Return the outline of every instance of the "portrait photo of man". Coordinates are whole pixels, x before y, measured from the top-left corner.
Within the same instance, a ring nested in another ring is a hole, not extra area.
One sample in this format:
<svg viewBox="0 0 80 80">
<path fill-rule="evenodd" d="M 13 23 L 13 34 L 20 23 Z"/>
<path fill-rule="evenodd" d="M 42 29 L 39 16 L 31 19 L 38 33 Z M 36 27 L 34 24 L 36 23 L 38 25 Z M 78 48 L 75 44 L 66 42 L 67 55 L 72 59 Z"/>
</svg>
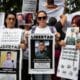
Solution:
<svg viewBox="0 0 80 80">
<path fill-rule="evenodd" d="M 16 65 L 15 60 L 12 59 L 12 53 L 11 52 L 7 52 L 5 56 L 6 58 L 2 64 L 2 68 L 16 68 Z"/>
<path fill-rule="evenodd" d="M 45 46 L 45 41 L 39 41 L 38 49 L 35 53 L 35 57 L 39 59 L 50 59 L 50 54 L 48 50 L 47 49 L 46 44 Z"/>
</svg>

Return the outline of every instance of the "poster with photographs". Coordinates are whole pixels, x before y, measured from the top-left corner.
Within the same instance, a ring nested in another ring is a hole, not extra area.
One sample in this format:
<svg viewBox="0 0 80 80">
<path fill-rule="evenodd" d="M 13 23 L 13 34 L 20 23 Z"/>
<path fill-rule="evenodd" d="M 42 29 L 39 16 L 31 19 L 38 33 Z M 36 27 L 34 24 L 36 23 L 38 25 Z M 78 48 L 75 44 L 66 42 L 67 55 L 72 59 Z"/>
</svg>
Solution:
<svg viewBox="0 0 80 80">
<path fill-rule="evenodd" d="M 36 12 L 37 0 L 23 0 L 22 8 L 22 12 L 30 12 L 35 13 Z"/>
<path fill-rule="evenodd" d="M 4 24 L 5 13 L 4 12 L 0 12 L 0 28 L 1 28 L 5 27 L 3 26 Z"/>
<path fill-rule="evenodd" d="M 27 28 L 33 24 L 33 13 L 29 12 L 20 12 L 22 13 L 17 13 L 18 26 L 21 27 L 22 26 L 24 29 L 27 25 Z M 24 26 L 25 27 L 23 27 L 23 26 Z"/>
<path fill-rule="evenodd" d="M 29 36 L 29 73 L 32 74 L 54 74 L 54 44 L 55 40 L 54 42 L 55 38 L 54 35 L 44 34 L 45 35 L 37 34 L 33 34 Z"/>
<path fill-rule="evenodd" d="M 21 80 L 21 59 L 22 55 L 21 54 L 21 50 L 17 50 L 7 49 L 0 49 L 0 80 Z"/>
<path fill-rule="evenodd" d="M 39 0 L 39 10 L 43 10 L 47 12 L 48 16 L 48 21 L 50 17 L 54 17 L 58 20 L 61 18 L 59 18 L 64 12 L 65 3 L 64 5 L 65 1 L 66 0 Z"/>
<path fill-rule="evenodd" d="M 19 48 L 19 45 L 21 41 L 21 37 L 23 32 L 21 29 L 0 29 L 0 48 L 5 49 L 3 48 L 7 49 L 5 48 L 12 49 L 13 48 L 14 49 Z"/>
<path fill-rule="evenodd" d="M 75 32 L 78 32 L 76 28 L 75 29 L 73 28 L 69 28 L 67 32 L 69 33 L 66 34 L 65 43 L 66 41 L 66 46 L 62 48 L 61 52 L 61 56 L 60 57 L 58 69 L 57 74 L 57 76 L 69 79 L 76 80 L 78 79 L 78 75 L 79 65 L 79 52 L 76 48 L 76 44 L 75 46 L 76 42 L 77 36 L 78 33 Z"/>
</svg>

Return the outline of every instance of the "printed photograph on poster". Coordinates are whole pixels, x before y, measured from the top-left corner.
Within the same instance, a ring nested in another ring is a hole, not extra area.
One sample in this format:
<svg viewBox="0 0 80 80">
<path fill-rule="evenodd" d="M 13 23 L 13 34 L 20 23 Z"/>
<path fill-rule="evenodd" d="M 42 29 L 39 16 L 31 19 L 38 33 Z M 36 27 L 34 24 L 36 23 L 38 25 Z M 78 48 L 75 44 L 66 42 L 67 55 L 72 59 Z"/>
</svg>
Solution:
<svg viewBox="0 0 80 80">
<path fill-rule="evenodd" d="M 75 41 L 76 41 L 75 37 L 71 36 L 67 36 L 66 43 L 68 45 L 75 45 Z"/>
<path fill-rule="evenodd" d="M 0 80 L 17 80 L 16 74 L 0 74 Z"/>
<path fill-rule="evenodd" d="M 33 23 L 33 13 L 27 12 L 23 12 L 21 13 L 17 13 L 18 26 L 20 27 L 23 26 L 27 26 L 27 27 L 32 25 Z"/>
<path fill-rule="evenodd" d="M 9 72 L 13 73 L 17 73 L 15 72 L 19 71 L 19 57 L 20 53 L 19 55 L 19 50 L 10 50 L 4 49 L 0 49 L 0 73 L 11 73 Z"/>
<path fill-rule="evenodd" d="M 54 54 L 53 49 L 54 49 L 53 45 L 54 47 L 53 36 L 51 35 L 33 35 L 35 36 L 31 36 L 30 43 L 30 51 L 31 49 L 30 58 L 30 64 L 29 68 L 34 71 L 31 73 L 36 73 L 36 70 L 39 75 L 40 71 L 42 73 L 46 73 L 47 70 L 47 74 L 49 72 L 50 75 L 50 72 L 49 71 L 51 71 L 51 73 L 53 72 L 54 74 L 54 72 L 53 67 L 54 69 L 54 59 L 53 52 Z M 53 71 L 52 71 L 50 70 L 53 70 Z"/>
<path fill-rule="evenodd" d="M 76 43 L 76 38 L 79 32 L 79 28 L 77 27 L 73 28 L 75 27 L 71 28 L 67 28 L 67 30 L 66 34 L 67 32 L 65 40 L 66 41 L 66 45 L 75 45 Z"/>
</svg>

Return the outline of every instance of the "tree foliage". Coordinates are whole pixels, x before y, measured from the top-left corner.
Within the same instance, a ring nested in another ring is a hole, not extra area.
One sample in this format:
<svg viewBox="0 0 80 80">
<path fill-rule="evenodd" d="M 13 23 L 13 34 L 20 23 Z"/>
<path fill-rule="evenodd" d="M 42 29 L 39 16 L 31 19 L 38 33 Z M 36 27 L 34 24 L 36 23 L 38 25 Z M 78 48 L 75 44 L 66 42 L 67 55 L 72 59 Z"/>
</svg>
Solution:
<svg viewBox="0 0 80 80">
<path fill-rule="evenodd" d="M 4 11 L 3 12 L 13 11 L 17 12 L 21 11 L 22 5 L 22 0 L 0 0 L 0 5 L 1 3 L 0 8 L 0 12 Z"/>
<path fill-rule="evenodd" d="M 76 11 L 80 11 L 80 0 L 66 0 L 66 12 L 71 13 Z"/>
</svg>

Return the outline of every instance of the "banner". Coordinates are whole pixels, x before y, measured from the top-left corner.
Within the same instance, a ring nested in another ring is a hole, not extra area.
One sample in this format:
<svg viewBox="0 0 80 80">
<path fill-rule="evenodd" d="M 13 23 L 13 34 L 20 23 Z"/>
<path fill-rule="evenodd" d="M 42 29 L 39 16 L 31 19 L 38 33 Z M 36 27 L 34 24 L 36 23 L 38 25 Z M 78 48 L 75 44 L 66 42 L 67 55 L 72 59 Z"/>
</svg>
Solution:
<svg viewBox="0 0 80 80">
<path fill-rule="evenodd" d="M 54 0 L 54 4 L 58 6 L 54 9 L 49 9 L 46 7 L 47 3 L 47 0 L 39 0 L 39 10 L 43 10 L 46 11 L 47 15 L 48 13 L 48 21 L 50 17 L 55 17 L 58 21 L 60 18 L 60 16 L 64 13 L 64 9 L 65 3 L 64 5 L 64 0 Z"/>
<path fill-rule="evenodd" d="M 37 0 L 23 0 L 22 11 L 23 12 L 30 12 L 35 13 L 36 12 Z"/>
<path fill-rule="evenodd" d="M 0 49 L 0 80 L 21 80 L 21 71 L 20 73 L 21 69 L 21 59 L 22 55 L 21 50 L 17 50 L 7 49 Z"/>
<path fill-rule="evenodd" d="M 32 74 L 54 74 L 54 47 L 55 43 L 54 45 L 55 39 L 54 35 L 44 34 L 45 35 L 37 34 L 33 34 L 29 36 L 29 73 Z"/>
<path fill-rule="evenodd" d="M 78 76 L 79 66 L 79 50 L 76 49 L 76 45 L 77 37 L 79 30 L 78 29 L 80 28 L 69 28 L 66 33 L 66 39 L 65 37 L 66 46 L 62 48 L 61 52 L 61 56 L 60 57 L 58 69 L 57 74 L 57 76 L 64 78 L 75 80 L 78 80 Z"/>
<path fill-rule="evenodd" d="M 5 49 L 15 49 L 19 48 L 19 46 L 20 44 L 23 31 L 20 29 L 0 29 L 0 48 Z"/>
</svg>

